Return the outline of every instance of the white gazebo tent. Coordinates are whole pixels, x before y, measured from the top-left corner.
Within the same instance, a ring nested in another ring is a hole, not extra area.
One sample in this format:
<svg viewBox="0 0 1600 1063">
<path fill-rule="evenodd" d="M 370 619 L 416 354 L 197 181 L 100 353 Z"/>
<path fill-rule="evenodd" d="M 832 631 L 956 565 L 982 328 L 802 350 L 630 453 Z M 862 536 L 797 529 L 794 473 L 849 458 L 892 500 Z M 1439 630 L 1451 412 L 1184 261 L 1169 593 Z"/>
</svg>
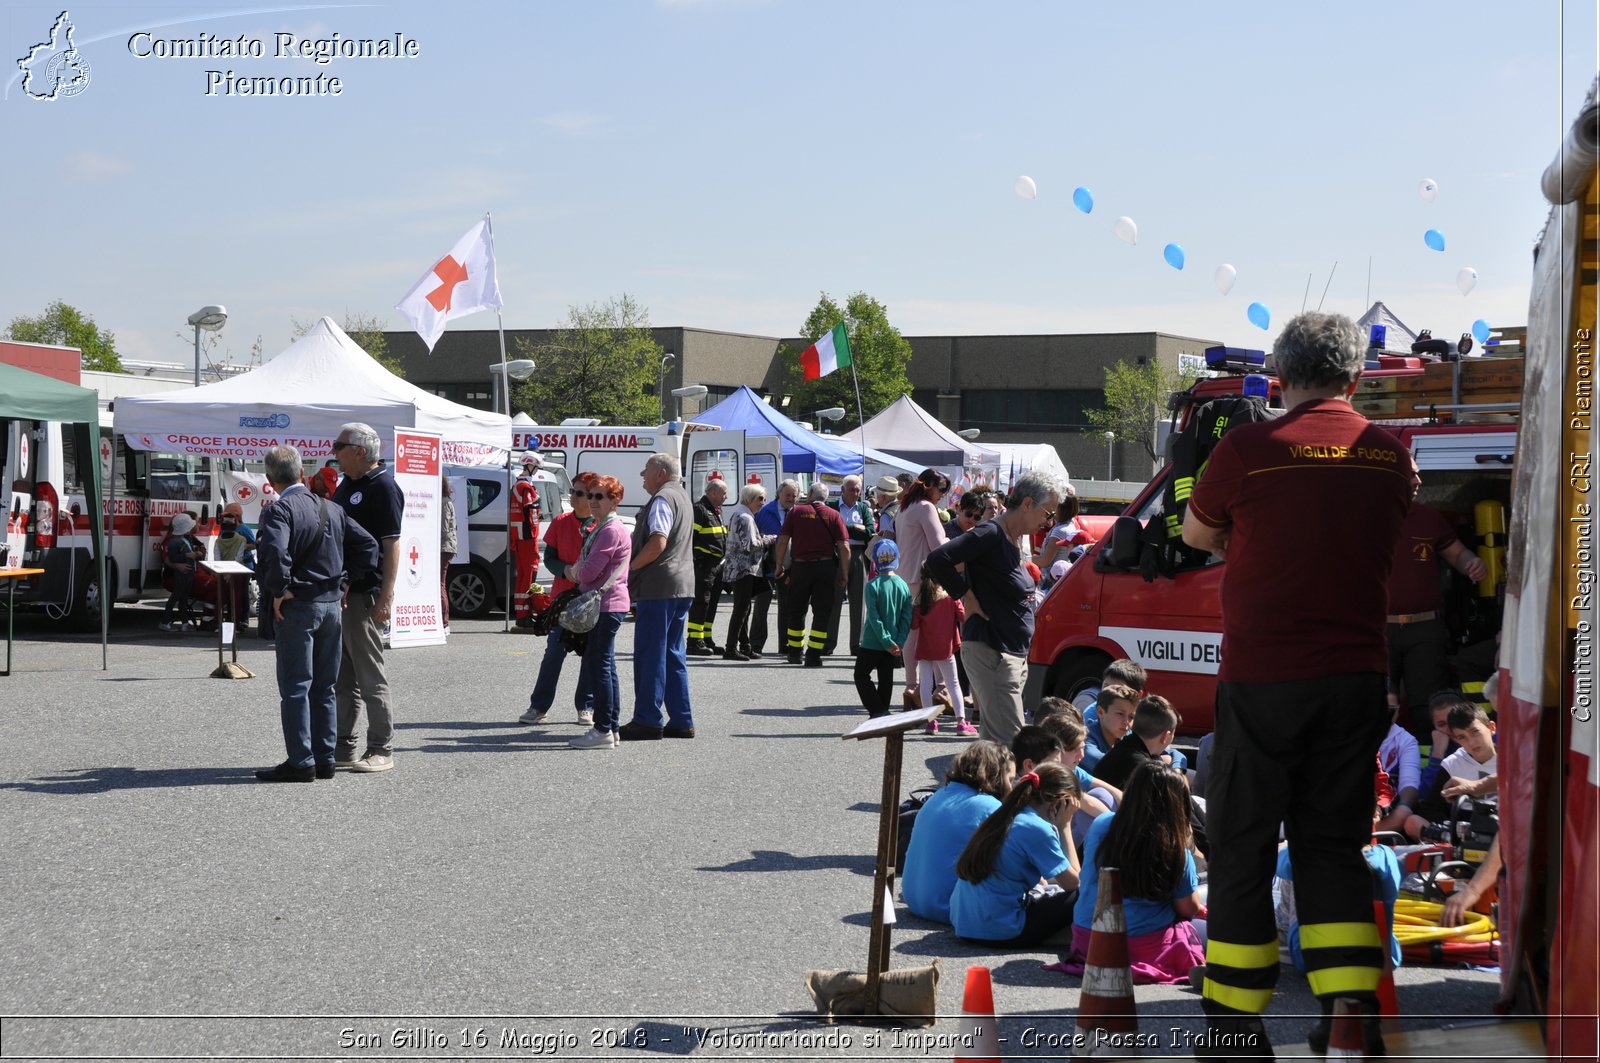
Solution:
<svg viewBox="0 0 1600 1063">
<path fill-rule="evenodd" d="M 323 317 L 303 336 L 259 369 L 201 387 L 119 398 L 114 409 L 114 428 L 136 449 L 237 459 L 259 459 L 270 446 L 293 445 L 308 459 L 327 455 L 342 423 L 363 422 L 372 426 L 389 447 L 396 427 L 438 432 L 444 440 L 445 461 L 454 464 L 503 464 L 512 444 L 511 422 L 506 416 L 457 404 L 426 391 L 390 373 L 349 338 L 331 318 Z"/>
<path fill-rule="evenodd" d="M 900 458 L 916 466 L 937 468 L 958 480 L 968 473 L 991 481 L 1001 462 L 1001 455 L 997 450 L 962 439 L 916 403 L 906 394 L 859 427 L 838 437 L 859 446 L 865 441 L 866 446 Z"/>
</svg>

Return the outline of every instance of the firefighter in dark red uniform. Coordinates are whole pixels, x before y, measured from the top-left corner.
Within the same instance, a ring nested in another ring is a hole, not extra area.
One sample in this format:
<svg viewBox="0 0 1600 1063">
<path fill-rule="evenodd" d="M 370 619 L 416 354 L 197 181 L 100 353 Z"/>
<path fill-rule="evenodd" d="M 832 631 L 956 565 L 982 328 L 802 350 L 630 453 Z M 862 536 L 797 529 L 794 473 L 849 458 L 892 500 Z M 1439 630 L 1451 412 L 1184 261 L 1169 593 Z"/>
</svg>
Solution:
<svg viewBox="0 0 1600 1063">
<path fill-rule="evenodd" d="M 1373 918 L 1371 877 L 1360 850 L 1370 837 L 1374 800 L 1374 760 L 1390 722 L 1385 691 L 1387 588 L 1393 553 L 1416 483 L 1412 457 L 1394 435 L 1366 421 L 1351 405 L 1367 346 L 1355 323 L 1342 316 L 1306 312 L 1288 323 L 1273 349 L 1288 414 L 1275 420 L 1238 426 L 1218 442 L 1189 500 L 1181 529 L 1187 544 L 1226 558 L 1221 594 L 1223 637 L 1208 803 L 1210 850 L 1207 964 L 1203 993 L 1209 1036 L 1195 1057 L 1209 1060 L 1272 1054 L 1259 1015 L 1268 1007 L 1277 977 L 1279 954 L 1270 893 L 1280 822 L 1293 852 L 1301 941 L 1312 991 L 1323 1003 L 1324 1019 L 1309 1035 L 1313 1047 L 1326 1046 L 1328 1016 L 1337 997 L 1354 1000 L 1362 1008 L 1369 1051 L 1381 1046 L 1375 999 L 1384 953 Z"/>
<path fill-rule="evenodd" d="M 821 668 L 833 600 L 846 587 L 850 554 L 847 531 L 838 511 L 826 505 L 827 487 L 820 482 L 812 484 L 807 500 L 793 506 L 786 517 L 776 545 L 777 569 L 784 572 L 786 559 L 792 558 L 787 566 L 788 585 L 785 646 L 788 663 L 808 666 Z M 808 606 L 811 612 L 811 627 L 805 626 Z"/>
<path fill-rule="evenodd" d="M 721 571 L 726 552 L 727 533 L 721 510 L 727 495 L 727 485 L 719 472 L 713 472 L 708 479 L 704 495 L 693 507 L 692 553 L 694 572 L 694 598 L 687 624 L 687 653 L 691 656 L 722 655 L 723 649 L 714 642 L 714 625 L 722 588 Z"/>
<path fill-rule="evenodd" d="M 522 471 L 513 485 L 510 505 L 511 541 L 515 570 L 513 593 L 514 613 L 520 627 L 532 624 L 530 588 L 538 571 L 539 496 L 533 480 L 534 473 L 543 462 L 537 453 L 528 451 L 521 457 Z"/>
<path fill-rule="evenodd" d="M 1450 633 L 1443 608 L 1439 564 L 1441 560 L 1474 582 L 1485 578 L 1486 564 L 1462 543 L 1447 519 L 1430 506 L 1417 502 L 1411 507 L 1396 546 L 1389 588 L 1388 640 L 1391 684 L 1406 708 L 1400 722 L 1418 734 L 1428 735 L 1433 727 L 1427 703 L 1433 694 L 1453 686 L 1449 667 Z"/>
</svg>

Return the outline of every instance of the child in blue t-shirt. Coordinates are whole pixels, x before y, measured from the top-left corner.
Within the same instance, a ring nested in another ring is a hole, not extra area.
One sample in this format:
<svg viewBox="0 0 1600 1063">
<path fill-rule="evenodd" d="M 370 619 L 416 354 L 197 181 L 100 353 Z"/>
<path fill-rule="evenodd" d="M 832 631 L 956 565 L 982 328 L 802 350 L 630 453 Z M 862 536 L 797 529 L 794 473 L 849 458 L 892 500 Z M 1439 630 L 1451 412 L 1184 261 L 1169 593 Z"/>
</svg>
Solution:
<svg viewBox="0 0 1600 1063">
<path fill-rule="evenodd" d="M 1193 857 L 1187 781 L 1181 771 L 1163 763 L 1146 761 L 1133 770 L 1118 810 L 1098 817 L 1085 838 L 1082 880 L 1073 917 L 1074 960 L 1086 957 L 1098 896 L 1099 872 L 1102 867 L 1119 868 L 1130 963 L 1137 984 L 1178 984 L 1187 982 L 1191 969 L 1205 962 L 1203 942 L 1190 921 L 1203 913 L 1197 894 L 1198 876 Z"/>
<path fill-rule="evenodd" d="M 1007 797 L 974 834 L 956 865 L 958 879 L 951 900 L 951 920 L 958 937 L 1002 948 L 1027 947 L 1039 944 L 1070 925 L 1079 882 L 1077 856 L 1069 836 L 1062 833 L 1079 799 L 1079 786 L 1072 772 L 1056 763 L 1044 763 L 1018 777 Z M 1047 880 L 1058 889 L 1049 890 L 1041 880 Z"/>
<path fill-rule="evenodd" d="M 957 881 L 956 865 L 969 840 L 987 817 L 999 808 L 1013 778 L 1012 758 L 1003 746 L 987 741 L 977 741 L 966 748 L 947 771 L 946 784 L 931 796 L 916 815 L 901 875 L 901 896 L 910 911 L 923 918 L 949 924 L 951 900 Z"/>
</svg>

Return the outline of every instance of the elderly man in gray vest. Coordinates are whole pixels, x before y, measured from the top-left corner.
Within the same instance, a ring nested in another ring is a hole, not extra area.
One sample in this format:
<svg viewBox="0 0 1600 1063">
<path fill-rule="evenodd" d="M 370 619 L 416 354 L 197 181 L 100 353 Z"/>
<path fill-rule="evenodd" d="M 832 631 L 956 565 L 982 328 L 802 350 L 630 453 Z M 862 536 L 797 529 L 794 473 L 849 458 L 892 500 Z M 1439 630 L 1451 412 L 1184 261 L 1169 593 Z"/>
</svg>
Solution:
<svg viewBox="0 0 1600 1063">
<path fill-rule="evenodd" d="M 680 482 L 681 464 L 673 454 L 657 453 L 650 457 L 640 475 L 651 498 L 639 516 L 634 531 L 629 587 L 635 609 L 634 650 L 635 705 L 632 719 L 618 730 L 621 741 L 646 741 L 667 738 L 692 739 L 695 735 L 689 692 L 687 660 L 687 622 L 694 591 L 692 540 L 693 512 L 690 496 Z"/>
</svg>

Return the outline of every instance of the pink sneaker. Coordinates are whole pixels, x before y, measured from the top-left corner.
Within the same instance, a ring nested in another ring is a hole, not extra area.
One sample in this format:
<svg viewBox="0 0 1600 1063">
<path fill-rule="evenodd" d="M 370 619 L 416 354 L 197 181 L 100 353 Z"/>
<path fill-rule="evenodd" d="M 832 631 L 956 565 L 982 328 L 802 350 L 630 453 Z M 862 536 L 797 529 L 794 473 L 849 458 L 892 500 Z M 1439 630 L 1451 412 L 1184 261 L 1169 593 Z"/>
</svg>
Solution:
<svg viewBox="0 0 1600 1063">
<path fill-rule="evenodd" d="M 973 725 L 964 719 L 957 721 L 956 728 L 956 734 L 960 737 L 976 737 L 979 733 L 978 728 Z"/>
<path fill-rule="evenodd" d="M 940 729 L 937 719 L 929 719 L 925 725 L 924 730 L 927 735 L 938 735 Z"/>
</svg>

